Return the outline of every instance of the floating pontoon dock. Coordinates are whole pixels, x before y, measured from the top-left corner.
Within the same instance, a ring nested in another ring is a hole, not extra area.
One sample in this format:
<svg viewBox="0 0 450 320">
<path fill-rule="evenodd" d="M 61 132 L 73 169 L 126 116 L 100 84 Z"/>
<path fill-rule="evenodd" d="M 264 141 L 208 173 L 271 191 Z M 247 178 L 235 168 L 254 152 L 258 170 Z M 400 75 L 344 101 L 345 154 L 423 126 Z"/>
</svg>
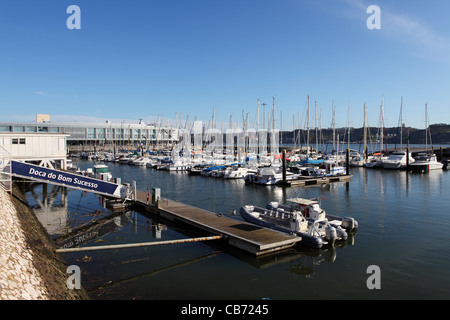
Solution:
<svg viewBox="0 0 450 320">
<path fill-rule="evenodd" d="M 337 176 L 313 177 L 299 177 L 299 178 L 280 183 L 279 185 L 292 186 L 307 186 L 312 185 L 327 184 L 335 182 L 341 182 L 348 181 L 351 179 L 352 175 L 335 175 Z"/>
<path fill-rule="evenodd" d="M 201 229 L 213 235 L 219 235 L 230 245 L 257 256 L 285 249 L 291 247 L 302 239 L 296 236 L 290 235 L 256 226 L 252 224 L 215 213 L 168 199 L 161 198 L 156 201 L 156 205 L 151 204 L 146 193 L 137 190 L 137 198 L 135 203 L 146 210 L 172 221 L 180 221 Z"/>
</svg>

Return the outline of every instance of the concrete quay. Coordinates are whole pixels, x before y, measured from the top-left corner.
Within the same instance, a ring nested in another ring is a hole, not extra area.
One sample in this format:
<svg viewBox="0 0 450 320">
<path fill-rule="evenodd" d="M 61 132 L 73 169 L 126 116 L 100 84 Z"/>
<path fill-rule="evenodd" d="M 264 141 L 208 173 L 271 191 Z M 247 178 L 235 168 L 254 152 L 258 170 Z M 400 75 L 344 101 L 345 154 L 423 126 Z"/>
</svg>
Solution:
<svg viewBox="0 0 450 320">
<path fill-rule="evenodd" d="M 45 231 L 29 207 L 21 200 L 0 188 L 0 300 L 73 300 L 88 299 L 84 290 L 69 290 L 66 285 L 67 274 L 66 273 L 67 268 L 60 257 L 54 252 L 55 248 Z"/>
<path fill-rule="evenodd" d="M 33 256 L 31 252 L 28 248 L 24 234 L 20 224 L 16 209 L 11 200 L 9 194 L 0 188 L 0 206 L 1 208 L 0 221 L 0 299 L 5 300 L 24 300 L 46 299 L 48 292 L 41 278 L 40 274 L 33 264 Z"/>
</svg>

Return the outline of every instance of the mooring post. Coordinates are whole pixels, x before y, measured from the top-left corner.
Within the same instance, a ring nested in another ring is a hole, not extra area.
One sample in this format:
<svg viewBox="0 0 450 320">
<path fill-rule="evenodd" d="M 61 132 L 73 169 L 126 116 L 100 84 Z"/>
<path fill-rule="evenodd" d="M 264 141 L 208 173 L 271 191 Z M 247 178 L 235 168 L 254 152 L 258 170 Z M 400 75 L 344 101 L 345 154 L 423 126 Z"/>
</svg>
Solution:
<svg viewBox="0 0 450 320">
<path fill-rule="evenodd" d="M 286 183 L 286 151 L 284 148 L 282 151 L 282 175 L 283 183 Z"/>
<path fill-rule="evenodd" d="M 132 181 L 133 195 L 133 200 L 137 200 L 137 188 L 136 181 Z"/>
<path fill-rule="evenodd" d="M 347 147 L 346 152 L 346 175 L 349 175 L 349 150 Z"/>
<path fill-rule="evenodd" d="M 411 147 L 407 146 L 406 157 L 406 167 L 408 171 L 409 168 L 409 160 L 410 148 Z"/>
<path fill-rule="evenodd" d="M 161 192 L 160 188 L 152 188 L 152 204 L 156 206 L 158 201 L 161 197 Z"/>
</svg>

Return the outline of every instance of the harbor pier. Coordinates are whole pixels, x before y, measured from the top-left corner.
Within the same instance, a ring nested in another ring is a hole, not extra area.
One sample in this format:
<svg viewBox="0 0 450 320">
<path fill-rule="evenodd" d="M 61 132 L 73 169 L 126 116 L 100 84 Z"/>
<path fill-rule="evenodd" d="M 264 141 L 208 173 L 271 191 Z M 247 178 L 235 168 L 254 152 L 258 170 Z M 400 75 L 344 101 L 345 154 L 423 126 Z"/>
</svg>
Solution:
<svg viewBox="0 0 450 320">
<path fill-rule="evenodd" d="M 297 243 L 302 240 L 301 237 L 290 235 L 260 227 L 249 223 L 218 214 L 199 208 L 164 198 L 156 198 L 150 199 L 149 194 L 142 191 L 137 191 L 136 194 L 135 204 L 146 211 L 160 216 L 169 220 L 182 222 L 194 227 L 199 228 L 212 235 L 222 236 L 222 241 L 224 241 L 229 245 L 240 249 L 246 252 L 257 256 L 282 250 L 293 246 Z"/>
</svg>

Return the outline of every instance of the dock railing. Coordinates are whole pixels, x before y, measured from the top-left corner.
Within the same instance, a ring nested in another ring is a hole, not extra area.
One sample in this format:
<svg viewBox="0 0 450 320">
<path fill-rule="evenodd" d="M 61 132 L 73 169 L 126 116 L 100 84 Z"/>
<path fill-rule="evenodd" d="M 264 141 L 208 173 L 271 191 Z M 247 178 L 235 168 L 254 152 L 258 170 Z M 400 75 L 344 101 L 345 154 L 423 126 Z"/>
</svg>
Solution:
<svg viewBox="0 0 450 320">
<path fill-rule="evenodd" d="M 4 189 L 5 191 L 10 192 L 12 191 L 11 164 L 11 154 L 2 147 L 0 145 L 0 187 Z"/>
</svg>

